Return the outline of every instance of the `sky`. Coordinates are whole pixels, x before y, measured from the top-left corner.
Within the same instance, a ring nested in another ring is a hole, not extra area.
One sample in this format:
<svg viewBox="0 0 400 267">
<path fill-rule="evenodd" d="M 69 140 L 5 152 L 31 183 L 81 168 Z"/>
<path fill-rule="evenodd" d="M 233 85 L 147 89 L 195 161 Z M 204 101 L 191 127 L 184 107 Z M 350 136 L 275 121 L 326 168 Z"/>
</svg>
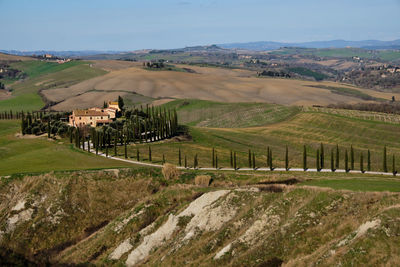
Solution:
<svg viewBox="0 0 400 267">
<path fill-rule="evenodd" d="M 0 49 L 10 50 L 99 50 L 129 51 L 143 49 L 160 49 L 179 48 L 189 46 L 240 42 L 263 41 L 296 42 L 321 41 L 340 39 L 356 41 L 369 39 L 390 40 L 400 39 L 400 0 L 265 0 L 114 0 L 110 1 L 100 0 L 0 0 Z"/>
</svg>

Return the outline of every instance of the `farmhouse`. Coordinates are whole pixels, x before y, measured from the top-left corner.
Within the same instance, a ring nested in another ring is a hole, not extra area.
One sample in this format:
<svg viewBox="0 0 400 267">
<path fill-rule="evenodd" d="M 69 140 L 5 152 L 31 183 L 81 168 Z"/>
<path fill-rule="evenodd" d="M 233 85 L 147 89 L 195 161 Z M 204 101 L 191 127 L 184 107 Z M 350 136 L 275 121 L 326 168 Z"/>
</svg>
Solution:
<svg viewBox="0 0 400 267">
<path fill-rule="evenodd" d="M 86 125 L 90 126 L 95 127 L 103 125 L 108 124 L 112 121 L 109 114 L 105 112 L 91 109 L 87 110 L 74 110 L 70 116 L 69 117 L 69 125 L 76 127 L 81 127 Z"/>
</svg>

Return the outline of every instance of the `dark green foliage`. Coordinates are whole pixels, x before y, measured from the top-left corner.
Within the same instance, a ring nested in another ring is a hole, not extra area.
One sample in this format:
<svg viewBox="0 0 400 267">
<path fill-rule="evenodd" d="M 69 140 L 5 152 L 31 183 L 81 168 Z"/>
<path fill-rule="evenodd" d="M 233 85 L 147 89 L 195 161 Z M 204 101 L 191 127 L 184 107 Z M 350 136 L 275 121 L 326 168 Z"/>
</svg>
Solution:
<svg viewBox="0 0 400 267">
<path fill-rule="evenodd" d="M 48 120 L 47 128 L 48 138 L 50 138 L 51 131 L 50 120 Z"/>
<path fill-rule="evenodd" d="M 231 149 L 230 154 L 230 165 L 232 169 L 234 167 L 233 160 L 233 153 Z"/>
<path fill-rule="evenodd" d="M 387 163 L 387 149 L 385 144 L 383 152 L 383 170 L 384 172 L 388 172 Z"/>
<path fill-rule="evenodd" d="M 215 168 L 218 169 L 218 155 L 216 152 L 215 159 Z"/>
<path fill-rule="evenodd" d="M 320 163 L 320 153 L 319 149 L 317 149 L 316 154 L 316 168 L 318 172 L 321 170 Z"/>
<path fill-rule="evenodd" d="M 361 151 L 360 158 L 360 170 L 363 174 L 365 172 L 364 167 L 363 157 L 363 153 Z"/>
<path fill-rule="evenodd" d="M 273 165 L 272 150 L 273 149 L 269 149 L 269 166 L 271 171 L 273 171 L 274 170 Z"/>
<path fill-rule="evenodd" d="M 251 168 L 252 166 L 252 154 L 250 148 L 248 151 L 248 167 Z"/>
<path fill-rule="evenodd" d="M 120 96 L 118 96 L 118 105 L 121 110 L 124 110 L 124 101 L 122 97 Z"/>
<path fill-rule="evenodd" d="M 236 152 L 234 152 L 233 157 L 233 167 L 236 171 L 237 169 L 237 165 L 236 156 Z"/>
<path fill-rule="evenodd" d="M 267 167 L 271 166 L 270 165 L 270 148 L 268 145 L 267 150 Z"/>
<path fill-rule="evenodd" d="M 195 153 L 193 166 L 195 169 L 198 168 L 198 155 L 196 154 Z"/>
<path fill-rule="evenodd" d="M 152 147 L 148 146 L 148 156 L 150 163 L 152 160 L 152 153 L 151 148 Z"/>
<path fill-rule="evenodd" d="M 185 154 L 184 161 L 184 165 L 186 169 L 187 167 L 187 157 Z"/>
<path fill-rule="evenodd" d="M 124 140 L 124 156 L 126 160 L 128 158 L 127 145 L 127 138 L 125 135 Z M 151 150 L 150 152 L 150 157 L 151 155 Z M 151 162 L 151 159 L 150 160 Z"/>
<path fill-rule="evenodd" d="M 349 172 L 348 163 L 348 153 L 346 148 L 345 153 L 345 171 L 348 172 Z"/>
<path fill-rule="evenodd" d="M 212 166 L 214 169 L 215 165 L 215 150 L 213 146 L 212 151 Z"/>
<path fill-rule="evenodd" d="M 367 170 L 370 171 L 371 171 L 371 156 L 370 151 L 368 148 L 367 157 Z"/>
<path fill-rule="evenodd" d="M 307 171 L 307 154 L 306 145 L 304 145 L 303 148 L 303 170 L 306 171 Z"/>
<path fill-rule="evenodd" d="M 334 151 L 335 150 L 331 149 L 331 159 L 330 157 L 331 163 L 331 171 L 334 172 L 335 171 L 334 156 Z"/>
<path fill-rule="evenodd" d="M 354 170 L 354 150 L 352 145 L 351 144 L 350 153 L 350 162 L 351 170 Z"/>
<path fill-rule="evenodd" d="M 392 172 L 395 177 L 397 173 L 395 160 L 395 156 L 393 153 L 392 160 Z"/>
<path fill-rule="evenodd" d="M 285 157 L 285 168 L 287 172 L 289 169 L 289 158 L 288 151 L 288 147 L 286 144 Z"/>
<path fill-rule="evenodd" d="M 136 150 L 136 157 L 137 161 L 140 161 L 140 152 L 138 148 Z"/>
<path fill-rule="evenodd" d="M 335 168 L 338 169 L 339 169 L 340 165 L 339 166 L 340 158 L 339 151 L 339 147 L 337 144 L 336 149 L 336 160 L 335 164 L 336 164 Z"/>
<path fill-rule="evenodd" d="M 328 78 L 328 76 L 322 73 L 318 72 L 316 72 L 312 70 L 302 67 L 292 67 L 294 68 L 289 68 L 289 71 L 305 76 L 309 77 L 313 77 L 316 81 L 320 81 L 326 78 Z"/>
<path fill-rule="evenodd" d="M 253 169 L 256 169 L 255 155 L 255 154 L 253 151 L 252 157 L 252 161 L 253 167 L 252 165 Z"/>
<path fill-rule="evenodd" d="M 324 169 L 325 166 L 324 165 L 325 154 L 324 153 L 324 147 L 322 143 L 320 145 L 320 168 L 323 169 Z"/>
<path fill-rule="evenodd" d="M 178 156 L 178 162 L 179 166 L 182 166 L 181 157 L 181 150 L 179 147 Z"/>
</svg>

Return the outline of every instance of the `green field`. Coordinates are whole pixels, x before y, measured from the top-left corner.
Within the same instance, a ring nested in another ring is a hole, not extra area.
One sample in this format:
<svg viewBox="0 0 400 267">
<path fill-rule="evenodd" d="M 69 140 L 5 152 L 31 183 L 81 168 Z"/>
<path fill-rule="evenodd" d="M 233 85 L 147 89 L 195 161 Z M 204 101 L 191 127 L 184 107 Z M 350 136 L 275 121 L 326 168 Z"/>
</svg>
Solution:
<svg viewBox="0 0 400 267">
<path fill-rule="evenodd" d="M 20 69 L 29 76 L 24 80 L 15 82 L 11 85 L 12 91 L 12 97 L 8 99 L 0 101 L 0 111 L 10 111 L 8 110 L 19 111 L 23 110 L 26 111 L 37 110 L 43 107 L 45 104 L 42 99 L 38 94 L 39 90 L 48 89 L 59 87 L 66 87 L 94 77 L 107 73 L 103 70 L 91 67 L 89 62 L 81 61 L 73 61 L 61 64 L 51 62 L 35 61 L 25 61 L 11 64 L 13 68 Z"/>
<path fill-rule="evenodd" d="M 221 128 L 225 126 L 222 119 L 219 128 L 212 128 L 193 126 L 189 127 L 190 139 L 184 138 L 179 141 L 169 142 L 159 142 L 150 144 L 152 151 L 152 162 L 161 163 L 163 154 L 167 161 L 178 165 L 178 152 L 181 148 L 182 164 L 186 155 L 188 166 L 193 166 L 194 157 L 197 153 L 200 167 L 209 167 L 213 165 L 211 155 L 213 146 L 218 154 L 219 167 L 230 167 L 230 150 L 237 152 L 239 167 L 248 167 L 248 149 L 255 153 L 257 167 L 266 167 L 266 153 L 268 145 L 272 150 L 274 167 L 284 167 L 286 144 L 289 148 L 289 159 L 291 167 L 302 167 L 303 144 L 307 146 L 308 168 L 315 168 L 316 150 L 320 148 L 320 143 L 324 143 L 325 157 L 325 168 L 330 168 L 330 160 L 331 150 L 339 146 L 340 155 L 339 168 L 344 169 L 344 154 L 347 149 L 350 164 L 350 146 L 354 147 L 354 168 L 359 169 L 361 152 L 364 158 L 364 168 L 367 168 L 367 149 L 371 151 L 371 169 L 377 171 L 383 170 L 382 155 L 384 146 L 387 145 L 387 160 L 388 170 L 391 171 L 392 166 L 392 154 L 396 154 L 396 159 L 400 159 L 400 124 L 388 123 L 380 121 L 366 120 L 352 116 L 328 113 L 316 110 L 302 112 L 298 111 L 284 119 L 280 118 L 279 112 L 270 114 L 271 121 L 259 120 L 250 124 L 255 127 L 239 128 Z M 148 144 L 136 144 L 128 147 L 128 153 L 131 158 L 136 158 L 136 149 L 140 150 L 141 160 L 148 161 Z M 179 118 L 189 125 L 208 125 L 210 118 L 206 116 L 202 119 L 183 116 Z M 178 114 L 185 115 L 184 110 L 193 110 L 194 114 L 198 113 L 197 105 L 203 105 L 212 106 L 211 103 L 195 102 L 178 108 Z M 119 147 L 118 155 L 123 157 L 123 148 Z M 279 118 L 274 121 L 274 114 Z M 168 105 L 173 105 L 174 101 Z"/>
<path fill-rule="evenodd" d="M 106 159 L 75 149 L 67 140 L 49 141 L 46 137 L 40 138 L 22 138 L 14 136 L 20 129 L 20 125 L 19 121 L 8 121 L 0 120 L 0 175 L 9 175 L 17 173 L 29 173 L 46 172 L 62 170 L 97 169 L 133 166 L 130 164 Z"/>
</svg>

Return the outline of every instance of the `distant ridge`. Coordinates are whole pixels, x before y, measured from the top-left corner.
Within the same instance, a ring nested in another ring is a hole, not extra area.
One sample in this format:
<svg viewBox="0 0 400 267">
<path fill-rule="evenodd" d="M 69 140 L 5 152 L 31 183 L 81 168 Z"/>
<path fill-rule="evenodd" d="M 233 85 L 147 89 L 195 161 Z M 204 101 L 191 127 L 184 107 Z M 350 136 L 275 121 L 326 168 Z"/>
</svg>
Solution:
<svg viewBox="0 0 400 267">
<path fill-rule="evenodd" d="M 282 47 L 292 47 L 315 48 L 344 48 L 349 47 L 369 49 L 400 49 L 400 39 L 397 40 L 389 41 L 369 40 L 359 41 L 334 40 L 328 41 L 318 41 L 298 43 L 273 42 L 269 41 L 252 42 L 242 43 L 236 43 L 218 44 L 218 46 L 223 48 L 230 49 L 241 49 L 259 51 L 269 50 L 273 50 L 278 49 Z"/>
</svg>

